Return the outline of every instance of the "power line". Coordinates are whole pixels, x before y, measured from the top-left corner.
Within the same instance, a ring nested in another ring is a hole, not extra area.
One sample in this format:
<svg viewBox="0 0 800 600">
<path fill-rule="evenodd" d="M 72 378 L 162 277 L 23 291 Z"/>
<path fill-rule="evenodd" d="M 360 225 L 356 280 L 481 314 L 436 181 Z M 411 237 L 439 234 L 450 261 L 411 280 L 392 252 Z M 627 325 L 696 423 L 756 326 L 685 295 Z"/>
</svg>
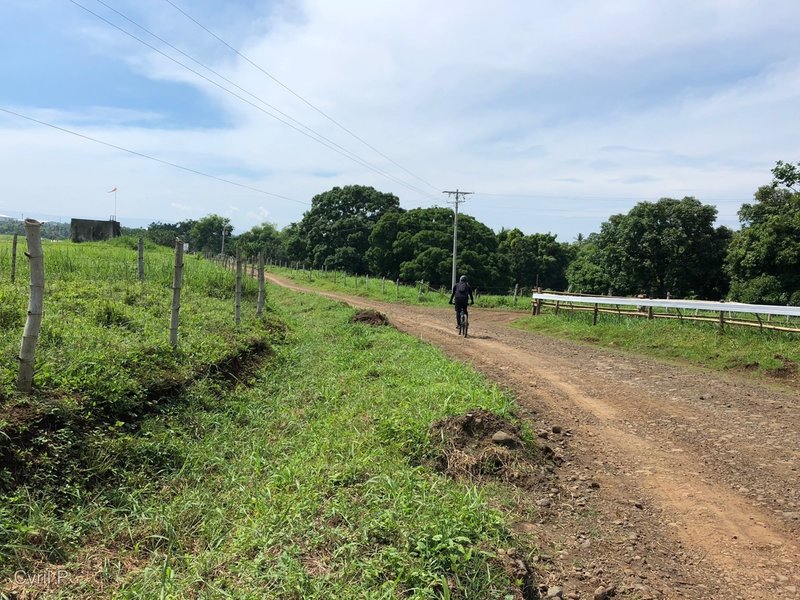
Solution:
<svg viewBox="0 0 800 600">
<path fill-rule="evenodd" d="M 204 68 L 253 97 L 261 103 L 300 125 L 305 131 L 233 91 L 162 51 L 151 44 L 74 0 L 68 0 L 73 4 L 102 21 L 206 81 L 307 137 L 370 170 L 389 179 L 406 188 L 422 195 L 428 195 L 424 191 L 394 176 L 375 166 L 296 120 L 253 94 L 224 77 L 211 68 L 168 43 L 114 9 L 110 9 L 134 24 Z M 96 0 L 109 8 L 103 1 Z"/>
<path fill-rule="evenodd" d="M 188 167 L 161 159 L 139 152 L 132 150 L 65 128 L 19 113 L 0 106 L 0 111 L 53 129 L 79 137 L 102 145 L 175 168 L 222 182 L 262 194 L 281 199 L 305 205 L 310 205 L 310 203 L 298 200 L 251 186 L 213 175 Z"/>
<path fill-rule="evenodd" d="M 438 191 L 438 187 L 418 176 L 395 161 L 333 118 L 278 79 L 252 60 L 212 31 L 170 0 L 164 0 L 183 15 L 255 68 L 300 100 L 315 111 L 373 151 L 419 181 Z"/>
</svg>

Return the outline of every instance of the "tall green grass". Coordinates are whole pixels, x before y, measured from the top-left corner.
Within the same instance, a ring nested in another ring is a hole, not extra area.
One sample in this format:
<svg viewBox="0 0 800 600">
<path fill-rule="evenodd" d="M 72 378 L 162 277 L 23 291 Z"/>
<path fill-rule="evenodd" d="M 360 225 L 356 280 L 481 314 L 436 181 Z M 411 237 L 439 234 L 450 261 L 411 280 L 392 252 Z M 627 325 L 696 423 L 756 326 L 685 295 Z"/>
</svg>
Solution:
<svg viewBox="0 0 800 600">
<path fill-rule="evenodd" d="M 173 353 L 168 343 L 174 256 L 170 249 L 147 244 L 145 252 L 145 284 L 139 282 L 135 238 L 118 238 L 110 242 L 78 244 L 66 242 L 49 242 L 44 244 L 45 282 L 44 317 L 36 359 L 35 385 L 40 394 L 55 396 L 74 395 L 82 408 L 119 405 L 120 410 L 129 410 L 155 382 L 185 378 L 199 365 L 212 363 L 222 359 L 236 347 L 246 344 L 256 323 L 254 306 L 258 286 L 250 277 L 244 280 L 244 322 L 238 329 L 233 324 L 235 275 L 195 256 L 186 256 L 184 265 L 179 352 Z M 28 292 L 28 267 L 22 242 L 19 252 L 16 283 L 0 282 L 0 396 L 13 396 L 18 348 L 25 322 Z M 5 265 L 0 274 L 10 275 L 10 265 Z"/>
<path fill-rule="evenodd" d="M 256 283 L 246 281 L 241 326 L 234 325 L 234 275 L 212 264 L 190 256 L 186 258 L 180 320 L 179 348 L 174 351 L 167 340 L 170 317 L 173 252 L 150 245 L 145 250 L 145 284 L 138 282 L 136 240 L 121 238 L 108 243 L 76 244 L 65 242 L 43 244 L 46 279 L 43 322 L 36 354 L 33 395 L 27 396 L 16 393 L 17 356 L 26 316 L 29 283 L 24 241 L 21 237 L 16 284 L 10 284 L 10 262 L 2 264 L 0 288 L 0 565 L 10 566 L 10 557 L 26 555 L 29 561 L 60 560 L 94 522 L 86 513 L 98 508 L 91 502 L 97 492 L 113 486 L 101 504 L 117 502 L 113 492 L 120 477 L 129 469 L 143 468 L 151 476 L 178 463 L 174 440 L 156 430 L 141 432 L 141 422 L 149 415 L 169 408 L 195 379 L 213 376 L 216 365 L 238 362 L 270 345 L 275 337 L 271 317 L 255 317 Z M 0 257 L 10 257 L 10 238 L 0 240 Z M 63 514 L 79 515 L 64 520 Z"/>
<path fill-rule="evenodd" d="M 466 366 L 447 360 L 437 349 L 389 328 L 350 323 L 351 308 L 317 297 L 272 288 L 269 310 L 289 326 L 289 337 L 248 384 L 227 391 L 211 380 L 201 380 L 187 392 L 186 404 L 147 420 L 127 444 L 157 439 L 167 456 L 153 456 L 154 447 L 147 444 L 120 470 L 116 485 L 60 514 L 47 505 L 24 496 L 13 498 L 13 506 L 30 508 L 18 525 L 17 543 L 6 556 L 6 564 L 32 570 L 43 557 L 67 572 L 63 585 L 49 591 L 48 598 L 107 596 L 123 598 L 509 598 L 522 584 L 506 571 L 496 551 L 516 546 L 504 515 L 479 488 L 441 476 L 420 464 L 434 451 L 428 433 L 432 421 L 481 407 L 512 419 L 512 401 Z M 39 555 L 42 538 L 52 544 L 51 555 Z"/>
</svg>

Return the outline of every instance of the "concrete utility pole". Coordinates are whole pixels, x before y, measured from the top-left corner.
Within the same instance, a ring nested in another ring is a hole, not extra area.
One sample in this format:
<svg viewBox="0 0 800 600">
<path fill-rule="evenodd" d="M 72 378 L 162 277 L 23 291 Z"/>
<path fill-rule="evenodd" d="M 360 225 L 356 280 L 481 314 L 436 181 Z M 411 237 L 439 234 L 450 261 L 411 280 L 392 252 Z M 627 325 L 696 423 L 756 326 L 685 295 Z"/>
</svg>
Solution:
<svg viewBox="0 0 800 600">
<path fill-rule="evenodd" d="M 455 200 L 449 201 L 447 202 L 454 205 L 454 221 L 453 244 L 452 278 L 451 284 L 451 288 L 456 285 L 457 269 L 457 230 L 458 208 L 460 203 L 467 200 L 463 197 L 474 193 L 472 192 L 465 192 L 458 190 L 452 191 L 442 191 L 450 197 L 455 197 Z"/>
</svg>

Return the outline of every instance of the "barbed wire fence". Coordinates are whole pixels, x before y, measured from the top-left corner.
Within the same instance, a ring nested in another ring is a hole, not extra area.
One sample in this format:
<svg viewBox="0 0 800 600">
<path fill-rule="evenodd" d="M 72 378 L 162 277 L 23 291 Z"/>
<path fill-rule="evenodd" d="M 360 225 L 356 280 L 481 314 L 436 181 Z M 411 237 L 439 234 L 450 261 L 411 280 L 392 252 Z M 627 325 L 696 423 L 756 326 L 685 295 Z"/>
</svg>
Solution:
<svg viewBox="0 0 800 600">
<path fill-rule="evenodd" d="M 133 241 L 131 246 L 87 243 L 79 245 L 61 241 L 40 240 L 44 265 L 43 295 L 45 320 L 47 316 L 47 296 L 56 293 L 72 294 L 76 305 L 83 303 L 79 289 L 88 280 L 92 282 L 92 297 L 99 295 L 110 304 L 128 302 L 139 294 L 145 285 L 171 290 L 171 302 L 167 304 L 168 294 L 164 293 L 164 334 L 173 348 L 178 348 L 181 304 L 187 304 L 187 297 L 180 294 L 184 286 L 190 291 L 231 302 L 231 318 L 238 327 L 241 321 L 241 308 L 243 299 L 259 318 L 263 313 L 265 287 L 255 278 L 258 274 L 258 258 L 254 257 L 250 266 L 253 277 L 244 277 L 237 286 L 235 277 L 220 260 L 205 260 L 206 256 L 185 254 L 185 243 L 178 238 L 173 253 L 145 244 L 143 237 Z M 0 236 L 0 299 L 5 306 L 0 307 L 0 324 L 15 328 L 21 304 L 25 301 L 26 287 L 33 290 L 35 284 L 29 281 L 32 272 L 28 250 L 32 244 L 23 236 Z M 23 335 L 33 342 L 20 350 L 20 365 L 24 364 L 22 354 L 35 352 L 36 341 L 27 331 Z M 31 391 L 30 383 L 17 385 L 19 390 L 27 394 Z M 68 318 L 63 314 L 55 313 L 52 318 Z M 110 315 L 114 307 L 107 306 Z M 3 312 L 10 313 L 6 319 Z"/>
</svg>

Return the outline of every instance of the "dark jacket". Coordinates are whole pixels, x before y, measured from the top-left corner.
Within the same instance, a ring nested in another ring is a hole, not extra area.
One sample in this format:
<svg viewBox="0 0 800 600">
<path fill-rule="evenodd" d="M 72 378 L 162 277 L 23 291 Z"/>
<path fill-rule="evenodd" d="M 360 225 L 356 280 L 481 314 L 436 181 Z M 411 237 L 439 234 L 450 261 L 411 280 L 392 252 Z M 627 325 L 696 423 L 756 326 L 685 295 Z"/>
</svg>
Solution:
<svg viewBox="0 0 800 600">
<path fill-rule="evenodd" d="M 449 302 L 459 304 L 463 305 L 467 304 L 467 300 L 469 299 L 470 303 L 474 303 L 472 286 L 465 282 L 458 282 L 454 287 L 453 285 L 451 296 Z"/>
</svg>

